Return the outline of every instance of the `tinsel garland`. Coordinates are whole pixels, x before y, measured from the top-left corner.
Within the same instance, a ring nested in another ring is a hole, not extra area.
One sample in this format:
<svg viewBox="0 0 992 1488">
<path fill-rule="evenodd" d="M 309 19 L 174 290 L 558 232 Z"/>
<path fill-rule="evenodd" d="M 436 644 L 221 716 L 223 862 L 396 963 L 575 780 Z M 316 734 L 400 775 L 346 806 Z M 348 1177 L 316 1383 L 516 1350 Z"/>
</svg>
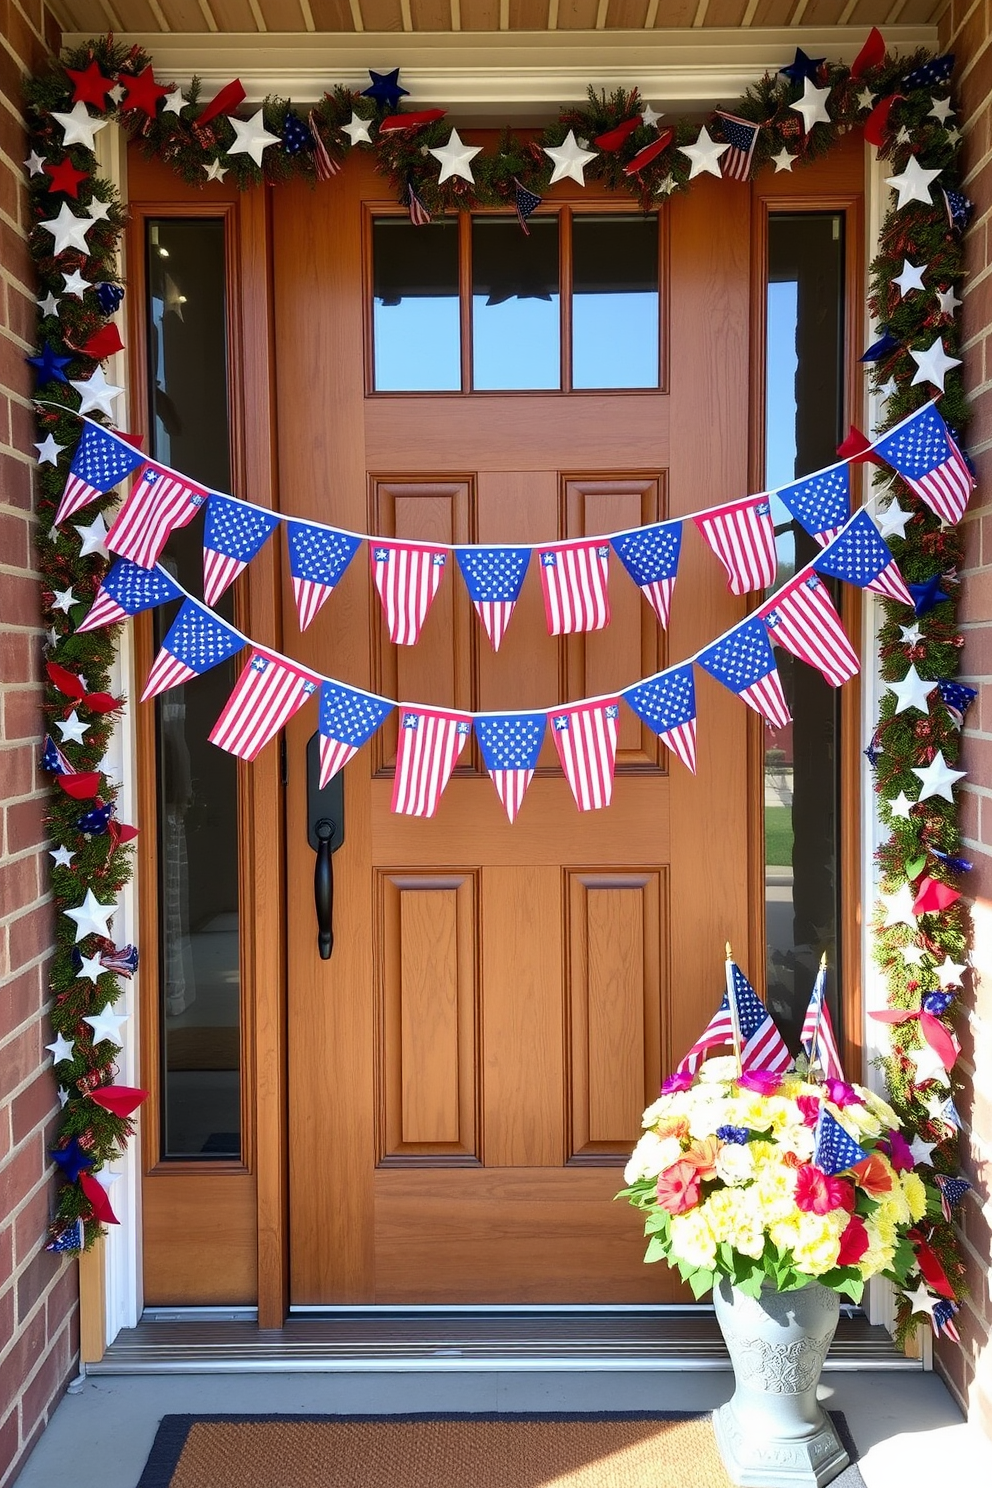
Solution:
<svg viewBox="0 0 992 1488">
<path fill-rule="evenodd" d="M 129 87 L 140 74 L 153 83 L 149 56 L 105 37 L 75 51 L 26 85 L 31 148 L 51 166 L 67 160 L 82 174 L 73 205 L 77 215 L 96 201 L 109 204 L 109 215 L 87 232 L 88 253 L 70 249 L 54 257 L 49 234 L 35 229 L 30 237 L 42 295 L 57 299 L 57 315 L 41 314 L 38 340 L 67 362 L 65 376 L 85 379 L 97 364 L 80 349 L 108 322 L 123 215 L 111 184 L 94 178 L 95 156 L 81 143 L 66 148 L 53 111 L 69 112 L 76 86 L 67 72 L 97 68 L 108 89 L 96 115 L 116 119 L 150 154 L 168 163 L 186 182 L 202 184 L 228 170 L 239 188 L 297 177 L 318 181 L 318 153 L 324 153 L 324 174 L 344 164 L 351 148 L 370 150 L 405 206 L 412 190 L 430 215 L 517 203 L 519 189 L 540 197 L 549 187 L 553 164 L 545 153 L 573 132 L 583 148 L 641 114 L 637 90 L 589 91 L 587 106 L 566 108 L 543 133 L 504 131 L 496 151 L 475 156 L 472 183 L 456 176 L 441 184 L 430 149 L 447 143 L 451 126 L 442 118 L 408 129 L 382 131 L 390 107 L 354 91 L 336 87 L 304 114 L 277 97 L 264 100 L 261 123 L 282 142 L 265 147 L 260 168 L 247 153 L 228 154 L 237 133 L 223 112 L 202 123 L 198 80 L 180 106 L 128 107 Z M 87 835 L 78 826 L 84 808 L 56 787 L 48 809 L 52 841 L 72 853 L 72 863 L 52 871 L 59 934 L 51 976 L 54 1031 L 75 1043 L 73 1058 L 56 1064 L 55 1076 L 67 1097 L 56 1145 L 63 1152 L 74 1140 L 98 1170 L 120 1153 L 133 1125 L 94 1104 L 88 1092 L 112 1081 L 117 1046 L 93 1042 L 82 1018 L 116 1002 L 122 987 L 110 972 L 93 982 L 79 978 L 77 953 L 100 949 L 95 937 L 74 946 L 74 924 L 64 916 L 91 890 L 108 903 L 130 874 L 129 852 L 113 831 Z M 938 187 L 956 188 L 957 135 L 933 112 L 933 86 L 944 92 L 946 75 L 931 83 L 906 78 L 931 60 L 923 52 L 849 68 L 821 61 L 806 71 L 813 86 L 829 89 L 828 119 L 807 129 L 794 106 L 805 90 L 802 68 L 761 78 L 727 112 L 760 125 L 751 169 L 817 160 L 848 130 L 865 125 L 879 101 L 895 95 L 884 125 L 882 154 L 897 175 L 911 156 L 941 173 Z M 954 316 L 935 309 L 933 288 L 955 289 L 965 277 L 960 233 L 940 206 L 912 203 L 888 212 L 871 275 L 870 310 L 892 336 L 892 350 L 874 365 L 876 388 L 888 387 L 884 428 L 889 428 L 932 396 L 926 383 L 913 384 L 912 349 L 924 350 L 939 335 L 952 356 L 961 342 Z M 936 797 L 913 807 L 908 818 L 893 816 L 892 801 L 919 785 L 912 772 L 940 751 L 950 765 L 958 758 L 961 729 L 934 692 L 929 713 L 895 713 L 896 698 L 885 694 L 872 750 L 881 818 L 890 834 L 878 853 L 886 892 L 923 877 L 953 883 L 961 843 L 955 805 Z M 58 463 L 39 466 L 39 554 L 52 660 L 83 677 L 88 692 L 107 687 L 117 631 L 76 632 L 108 566 L 99 556 L 81 557 L 75 529 L 56 530 L 53 520 L 78 430 L 79 393 L 63 381 L 51 378 L 38 387 L 38 397 L 64 405 L 66 413 L 38 403 L 41 438 L 51 434 L 60 448 Z M 954 620 L 962 544 L 898 478 L 889 492 L 912 514 L 904 538 L 890 539 L 895 558 L 910 584 L 939 575 L 947 597 L 919 617 L 920 641 L 904 643 L 905 607 L 884 602 L 878 661 L 884 681 L 901 681 L 912 662 L 936 680 L 956 675 L 962 641 Z M 691 161 L 679 148 L 696 142 L 699 124 L 680 118 L 664 125 L 637 122 L 616 148 L 601 147 L 585 168 L 588 179 L 633 195 L 647 211 L 691 183 Z M 963 962 L 968 942 L 968 916 L 961 901 L 919 918 L 917 933 L 876 920 L 876 955 L 886 975 L 890 1007 L 915 1011 L 938 984 L 934 968 L 944 957 Z M 934 1113 L 953 1092 L 952 1080 L 915 1082 L 911 1053 L 923 1045 L 918 1018 L 894 1027 L 892 1051 L 883 1063 L 891 1101 L 906 1129 L 933 1144 L 932 1173 L 955 1173 L 958 1142 L 954 1122 Z M 75 708 L 91 727 L 67 753 L 73 769 L 100 770 L 113 715 L 91 714 L 52 685 L 45 706 L 53 727 Z M 89 1245 L 102 1228 L 77 1182 L 61 1186 L 51 1243 L 61 1249 L 77 1249 L 79 1219 Z M 922 1230 L 960 1301 L 965 1274 L 950 1224 L 934 1200 Z M 47 174 L 30 176 L 32 210 L 38 222 L 54 216 L 60 195 Z M 949 373 L 940 406 L 946 422 L 960 430 L 968 415 L 957 370 Z M 901 296 L 894 281 L 906 257 L 928 266 L 930 289 Z M 624 169 L 669 126 L 672 138 L 642 169 Z M 353 116 L 367 121 L 370 143 L 353 146 L 343 127 Z M 94 287 L 74 296 L 63 289 L 63 273 L 78 269 Z M 899 951 L 912 939 L 926 954 L 920 966 L 907 965 Z M 901 1339 L 915 1326 L 904 1295 L 897 1313 Z M 98 800 L 113 806 L 117 791 L 103 775 Z M 938 1019 L 950 1032 L 955 1017 L 952 998 Z M 106 495 L 87 508 L 94 515 L 115 501 Z M 717 141 L 723 139 L 719 114 L 707 123 Z"/>
</svg>

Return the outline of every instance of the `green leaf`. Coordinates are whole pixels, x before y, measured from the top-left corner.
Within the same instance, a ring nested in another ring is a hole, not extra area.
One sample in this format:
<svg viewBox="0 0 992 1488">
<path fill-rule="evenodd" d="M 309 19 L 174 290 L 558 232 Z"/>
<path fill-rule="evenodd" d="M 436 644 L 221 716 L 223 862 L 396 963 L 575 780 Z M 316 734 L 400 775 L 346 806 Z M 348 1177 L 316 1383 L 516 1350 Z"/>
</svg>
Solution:
<svg viewBox="0 0 992 1488">
<path fill-rule="evenodd" d="M 911 881 L 917 878 L 923 871 L 926 865 L 926 856 L 922 855 L 918 857 L 905 862 L 905 870 L 907 879 Z"/>
<path fill-rule="evenodd" d="M 700 1268 L 693 1271 L 686 1279 L 697 1301 L 713 1288 L 715 1277 L 715 1272 Z"/>
<path fill-rule="evenodd" d="M 647 1264 L 668 1258 L 668 1247 L 665 1239 L 656 1235 L 649 1240 L 644 1259 Z"/>
</svg>

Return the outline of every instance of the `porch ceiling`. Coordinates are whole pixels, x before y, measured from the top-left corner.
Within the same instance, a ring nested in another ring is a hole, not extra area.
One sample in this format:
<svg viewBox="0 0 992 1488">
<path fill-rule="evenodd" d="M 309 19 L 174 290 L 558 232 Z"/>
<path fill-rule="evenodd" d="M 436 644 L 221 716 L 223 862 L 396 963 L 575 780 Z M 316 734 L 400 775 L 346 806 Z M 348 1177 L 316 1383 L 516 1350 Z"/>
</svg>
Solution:
<svg viewBox="0 0 992 1488">
<path fill-rule="evenodd" d="M 917 25 L 935 24 L 951 0 L 48 0 L 49 8 L 65 31 L 94 34 L 110 29 L 119 33 L 169 34 L 356 33 L 559 32 L 794 27 Z"/>
</svg>

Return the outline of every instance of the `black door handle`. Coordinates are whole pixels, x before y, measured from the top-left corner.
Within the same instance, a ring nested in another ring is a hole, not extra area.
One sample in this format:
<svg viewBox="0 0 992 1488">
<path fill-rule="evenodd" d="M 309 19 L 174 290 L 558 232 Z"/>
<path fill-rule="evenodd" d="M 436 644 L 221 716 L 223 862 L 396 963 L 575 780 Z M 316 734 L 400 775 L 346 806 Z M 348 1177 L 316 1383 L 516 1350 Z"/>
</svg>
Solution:
<svg viewBox="0 0 992 1488">
<path fill-rule="evenodd" d="M 318 951 L 321 959 L 329 960 L 333 949 L 333 875 L 332 854 L 344 843 L 344 801 L 343 776 L 340 771 L 322 788 L 320 784 L 320 738 L 316 732 L 307 744 L 307 832 L 309 844 L 316 854 L 314 877 L 314 897 L 317 926 Z"/>
</svg>

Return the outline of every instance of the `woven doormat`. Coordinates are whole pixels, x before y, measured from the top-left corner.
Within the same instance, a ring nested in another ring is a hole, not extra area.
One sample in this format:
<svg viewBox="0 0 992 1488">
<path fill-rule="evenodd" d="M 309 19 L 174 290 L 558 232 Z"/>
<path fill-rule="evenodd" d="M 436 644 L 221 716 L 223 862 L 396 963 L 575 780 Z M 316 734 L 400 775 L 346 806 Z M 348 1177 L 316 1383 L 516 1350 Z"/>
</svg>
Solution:
<svg viewBox="0 0 992 1488">
<path fill-rule="evenodd" d="M 603 1414 L 346 1416 L 164 1416 L 138 1488 L 732 1488 L 717 1451 L 709 1414 L 634 1413 Z M 860 1472 L 852 1465 L 835 1482 L 838 1488 L 865 1488 Z M 855 1453 L 842 1417 L 833 1418 L 853 1460 Z"/>
</svg>

